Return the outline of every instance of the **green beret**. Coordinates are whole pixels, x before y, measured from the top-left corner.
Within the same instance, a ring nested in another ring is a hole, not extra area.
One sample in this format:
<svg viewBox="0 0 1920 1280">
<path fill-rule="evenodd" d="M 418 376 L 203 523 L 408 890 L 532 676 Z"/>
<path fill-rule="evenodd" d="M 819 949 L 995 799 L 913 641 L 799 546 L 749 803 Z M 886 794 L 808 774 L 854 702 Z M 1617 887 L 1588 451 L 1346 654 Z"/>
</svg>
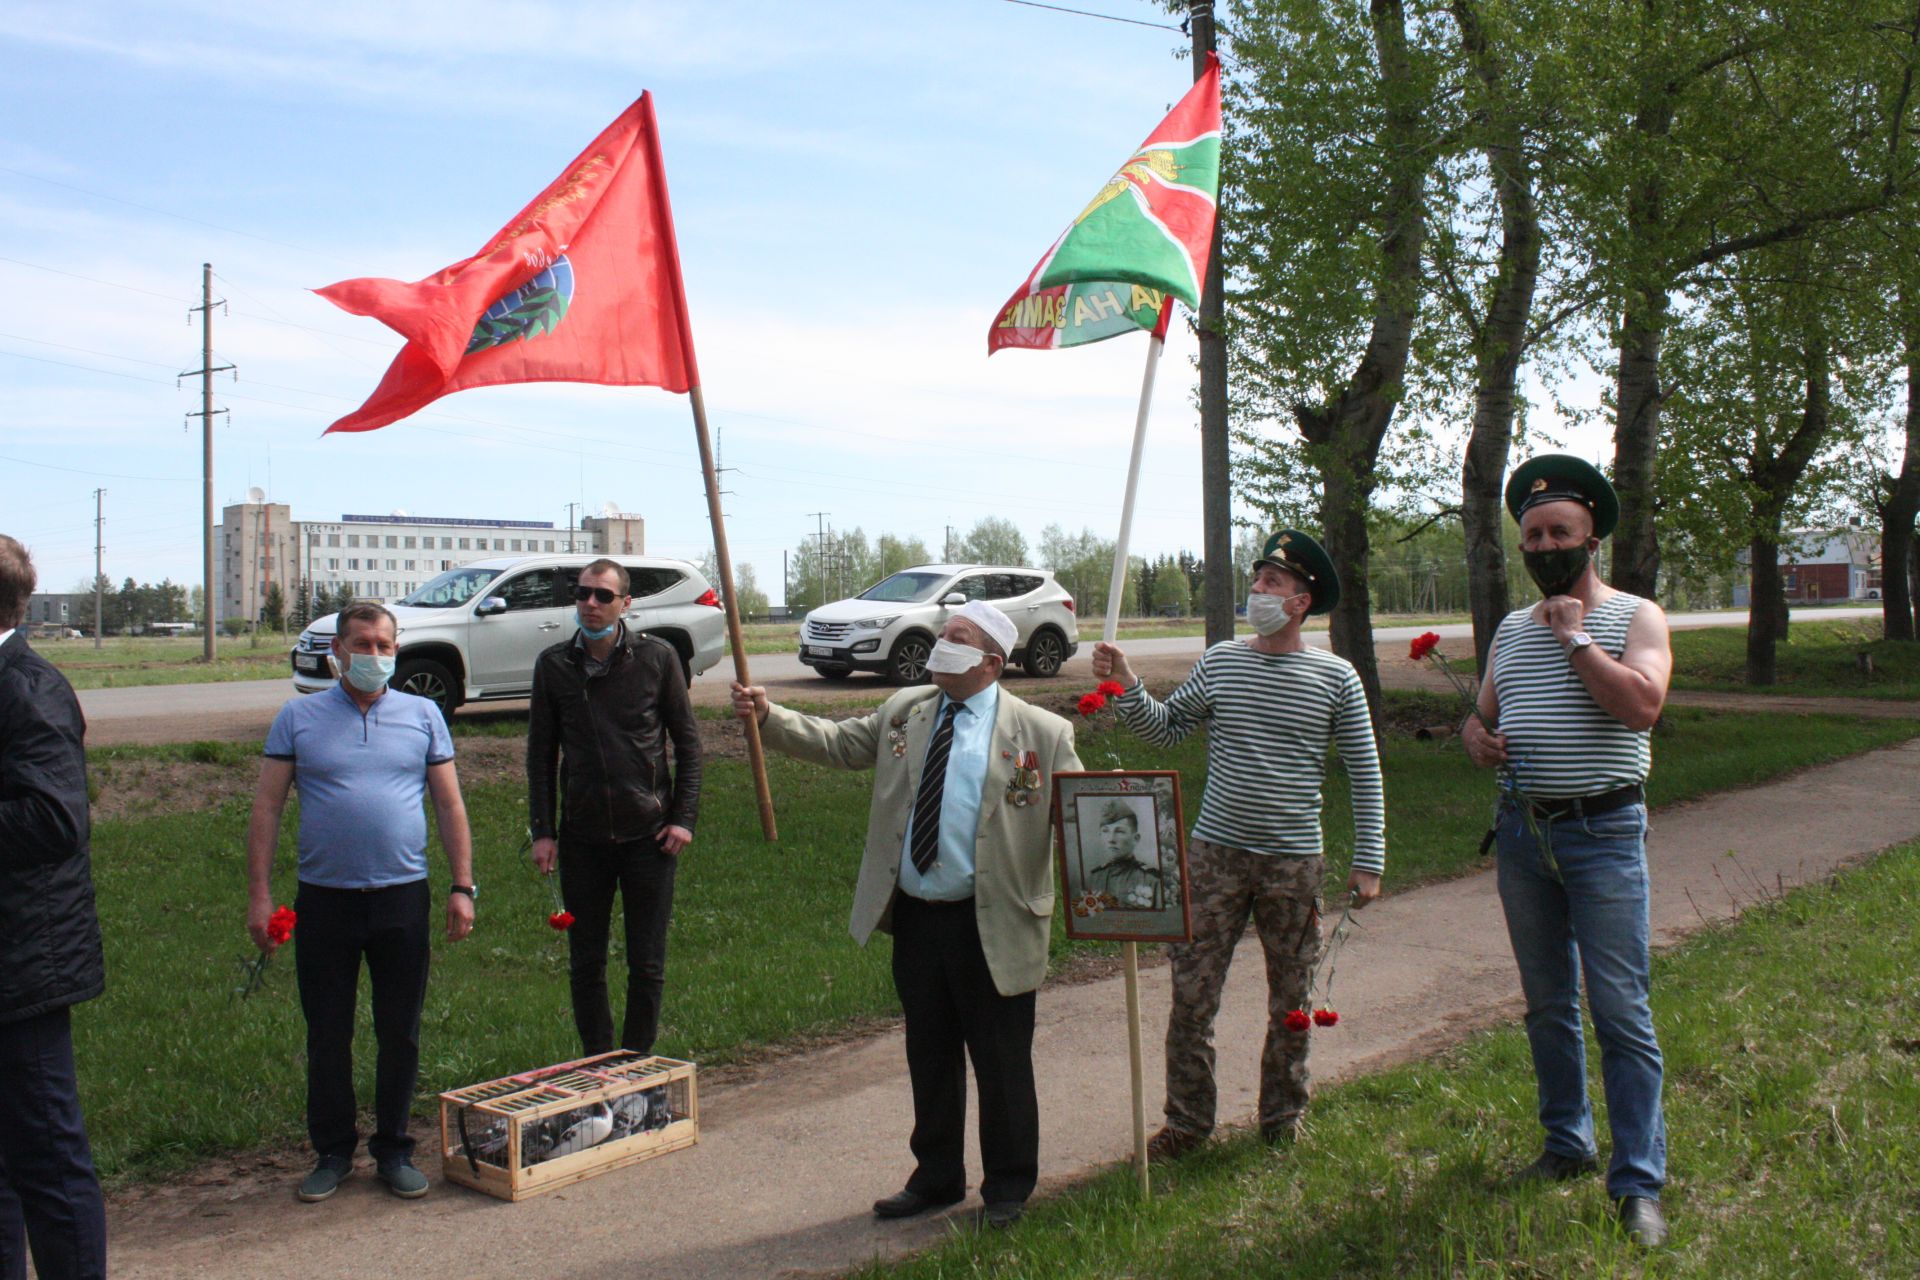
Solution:
<svg viewBox="0 0 1920 1280">
<path fill-rule="evenodd" d="M 1260 557 L 1254 561 L 1252 569 L 1269 564 L 1296 574 L 1308 582 L 1312 600 L 1306 613 L 1310 616 L 1326 614 L 1334 608 L 1340 597 L 1340 583 L 1332 561 L 1322 546 L 1310 536 L 1298 530 L 1285 529 L 1273 534 L 1267 541 Z"/>
<path fill-rule="evenodd" d="M 1526 461 L 1512 471 L 1505 490 L 1506 505 L 1517 522 L 1529 508 L 1548 502 L 1571 500 L 1587 507 L 1592 514 L 1595 537 L 1608 537 L 1618 524 L 1619 502 L 1613 487 L 1595 466 L 1575 456 L 1559 454 L 1537 456 Z"/>
</svg>

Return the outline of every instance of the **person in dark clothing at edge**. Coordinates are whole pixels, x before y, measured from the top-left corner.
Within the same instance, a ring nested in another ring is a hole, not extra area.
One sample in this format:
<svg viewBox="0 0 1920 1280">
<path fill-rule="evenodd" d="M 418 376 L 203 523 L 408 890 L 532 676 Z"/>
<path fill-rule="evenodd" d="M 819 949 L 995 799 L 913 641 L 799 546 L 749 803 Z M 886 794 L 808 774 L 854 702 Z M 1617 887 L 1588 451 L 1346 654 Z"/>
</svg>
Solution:
<svg viewBox="0 0 1920 1280">
<path fill-rule="evenodd" d="M 666 641 L 629 630 L 621 618 L 630 605 L 628 571 L 613 560 L 600 558 L 583 569 L 574 588 L 579 629 L 574 637 L 543 651 L 534 668 L 527 759 L 532 860 L 543 875 L 559 869 L 564 906 L 574 919 L 569 931 L 571 1000 L 584 1054 L 609 1052 L 615 1045 L 606 971 L 614 893 L 622 895 L 628 972 L 627 1007 L 619 1047 L 650 1053 L 658 1031 L 664 984 L 667 933 L 678 857 L 694 838 L 701 773 L 701 744 L 679 655 Z M 556 774 L 561 782 L 559 823 L 555 823 Z M 669 737 L 675 757 L 670 771 L 665 755 Z"/>
<path fill-rule="evenodd" d="M 103 993 L 104 964 L 90 872 L 89 819 L 83 716 L 67 679 L 29 647 L 21 627 L 37 577 L 25 546 L 0 534 L 0 1280 L 25 1280 L 28 1250 L 41 1280 L 105 1277 L 106 1216 L 78 1096 L 70 1017 L 72 1006 Z"/>
</svg>

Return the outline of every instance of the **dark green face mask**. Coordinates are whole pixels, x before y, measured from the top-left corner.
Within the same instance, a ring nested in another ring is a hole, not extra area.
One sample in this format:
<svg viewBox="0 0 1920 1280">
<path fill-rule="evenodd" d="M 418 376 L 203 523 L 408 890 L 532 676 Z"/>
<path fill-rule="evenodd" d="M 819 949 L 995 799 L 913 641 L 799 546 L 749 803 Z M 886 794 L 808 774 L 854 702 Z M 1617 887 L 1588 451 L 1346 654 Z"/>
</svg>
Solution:
<svg viewBox="0 0 1920 1280">
<path fill-rule="evenodd" d="M 1523 562 L 1528 573 L 1545 596 L 1563 595 L 1568 593 L 1586 571 L 1590 563 L 1590 553 L 1583 543 L 1575 547 L 1540 551 L 1523 551 Z"/>
</svg>

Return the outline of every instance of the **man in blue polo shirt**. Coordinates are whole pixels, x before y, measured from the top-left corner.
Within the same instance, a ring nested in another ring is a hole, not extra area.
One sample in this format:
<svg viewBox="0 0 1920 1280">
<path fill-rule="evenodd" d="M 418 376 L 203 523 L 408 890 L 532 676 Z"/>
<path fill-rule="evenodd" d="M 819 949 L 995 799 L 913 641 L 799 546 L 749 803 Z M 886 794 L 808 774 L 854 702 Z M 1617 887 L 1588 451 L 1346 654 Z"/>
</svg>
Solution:
<svg viewBox="0 0 1920 1280">
<path fill-rule="evenodd" d="M 307 1031 L 309 1136 L 319 1160 L 297 1191 L 301 1201 L 326 1200 L 350 1171 L 358 1139 L 351 1053 L 360 964 L 367 961 L 377 1044 L 375 1130 L 367 1143 L 379 1177 L 395 1195 L 417 1199 L 429 1187 L 413 1164 L 408 1122 L 419 1059 L 418 1035 L 429 964 L 431 899 L 423 798 L 430 793 L 452 876 L 445 914 L 447 938 L 457 942 L 472 930 L 475 896 L 469 830 L 446 723 L 434 702 L 388 688 L 397 649 L 396 619 L 378 603 L 359 603 L 341 612 L 332 650 L 342 676 L 333 690 L 284 704 L 269 732 L 248 835 L 249 934 L 262 951 L 270 948 L 271 875 L 283 808 L 290 786 L 300 789 L 296 974 Z"/>
</svg>

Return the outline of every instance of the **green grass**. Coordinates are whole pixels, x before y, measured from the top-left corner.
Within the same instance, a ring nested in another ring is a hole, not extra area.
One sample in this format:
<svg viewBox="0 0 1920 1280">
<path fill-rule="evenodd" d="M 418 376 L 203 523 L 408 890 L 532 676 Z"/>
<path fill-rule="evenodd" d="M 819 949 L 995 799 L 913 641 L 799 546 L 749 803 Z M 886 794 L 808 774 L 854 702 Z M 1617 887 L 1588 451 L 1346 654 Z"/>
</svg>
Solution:
<svg viewBox="0 0 1920 1280">
<path fill-rule="evenodd" d="M 1920 841 L 1889 852 L 1867 867 L 1750 912 L 1740 923 L 1704 935 L 1654 964 L 1654 1011 L 1665 1059 L 1670 1182 L 1663 1198 L 1673 1231 L 1665 1251 L 1640 1256 L 1618 1237 L 1599 1180 L 1514 1191 L 1497 1186 L 1502 1172 L 1538 1151 L 1530 1059 L 1518 1027 L 1481 1035 L 1436 1059 L 1371 1076 L 1318 1095 L 1303 1144 L 1281 1158 L 1244 1135 L 1156 1174 L 1156 1197 L 1142 1204 L 1126 1168 L 1105 1172 L 1077 1191 L 1038 1205 L 1011 1234 L 961 1234 L 919 1258 L 860 1274 L 914 1277 L 1235 1277 L 1451 1276 L 1910 1277 L 1920 1270 L 1920 1071 L 1920 942 L 1911 906 L 1920 896 Z M 1589 1034 L 1594 1094 L 1599 1097 L 1598 1060 Z"/>
<path fill-rule="evenodd" d="M 33 648 L 63 673 L 76 690 L 122 687 L 257 680 L 292 676 L 287 654 L 294 637 L 261 633 L 258 647 L 250 647 L 248 638 L 219 637 L 216 662 L 210 666 L 200 662 L 204 643 L 199 637 L 126 637 L 105 639 L 97 651 L 87 639 L 35 640 Z"/>
<path fill-rule="evenodd" d="M 1879 619 L 1794 622 L 1788 640 L 1776 647 L 1776 684 L 1758 688 L 1744 683 L 1747 633 L 1745 626 L 1675 631 L 1672 637 L 1674 662 L 1673 689 L 1796 695 L 1905 699 L 1920 697 L 1920 644 L 1885 641 Z M 1856 658 L 1863 651 L 1872 655 L 1874 671 L 1870 676 L 1859 671 Z"/>
<path fill-rule="evenodd" d="M 244 799 L 213 810 L 96 824 L 93 839 L 95 877 L 107 948 L 109 991 L 74 1019 L 95 1158 L 110 1178 L 155 1176 L 226 1150 L 299 1140 L 304 1076 L 302 1030 L 290 962 L 272 966 L 267 991 L 243 1003 L 228 999 L 244 954 Z M 763 844 L 745 766 L 729 760 L 710 764 L 697 842 L 682 863 L 670 942 L 670 977 L 659 1050 L 714 1065 L 802 1036 L 822 1035 L 896 1012 L 884 937 L 859 950 L 844 931 L 866 821 L 869 775 L 832 772 L 778 757 L 769 761 L 783 839 Z M 482 902 L 475 936 L 456 947 L 438 941 L 423 1027 L 422 1096 L 576 1054 L 568 1002 L 564 939 L 547 928 L 548 893 L 519 855 L 525 799 L 518 785 L 468 787 Z M 1662 803 L 1901 740 L 1920 732 L 1920 722 L 1795 718 L 1793 734 L 1778 733 L 1778 717 L 1678 711 L 1656 749 L 1655 802 Z M 1493 785 L 1458 749 L 1396 736 L 1388 741 L 1389 890 L 1470 869 L 1489 810 Z M 1089 767 L 1179 768 L 1190 821 L 1204 790 L 1204 743 L 1194 740 L 1163 752 L 1101 727 L 1083 727 L 1083 758 Z M 106 748 L 95 760 L 149 757 L 227 765 L 258 750 L 253 744 L 188 744 L 162 748 Z M 1332 879 L 1342 882 L 1352 834 L 1342 778 L 1330 777 L 1326 815 Z M 275 878 L 278 901 L 291 901 L 294 885 L 291 811 Z M 364 1004 L 357 1059 L 362 1097 L 370 1097 L 373 1049 Z M 1070 953 L 1063 929 L 1052 933 L 1056 962 Z M 447 882 L 437 848 L 433 878 Z"/>
</svg>

